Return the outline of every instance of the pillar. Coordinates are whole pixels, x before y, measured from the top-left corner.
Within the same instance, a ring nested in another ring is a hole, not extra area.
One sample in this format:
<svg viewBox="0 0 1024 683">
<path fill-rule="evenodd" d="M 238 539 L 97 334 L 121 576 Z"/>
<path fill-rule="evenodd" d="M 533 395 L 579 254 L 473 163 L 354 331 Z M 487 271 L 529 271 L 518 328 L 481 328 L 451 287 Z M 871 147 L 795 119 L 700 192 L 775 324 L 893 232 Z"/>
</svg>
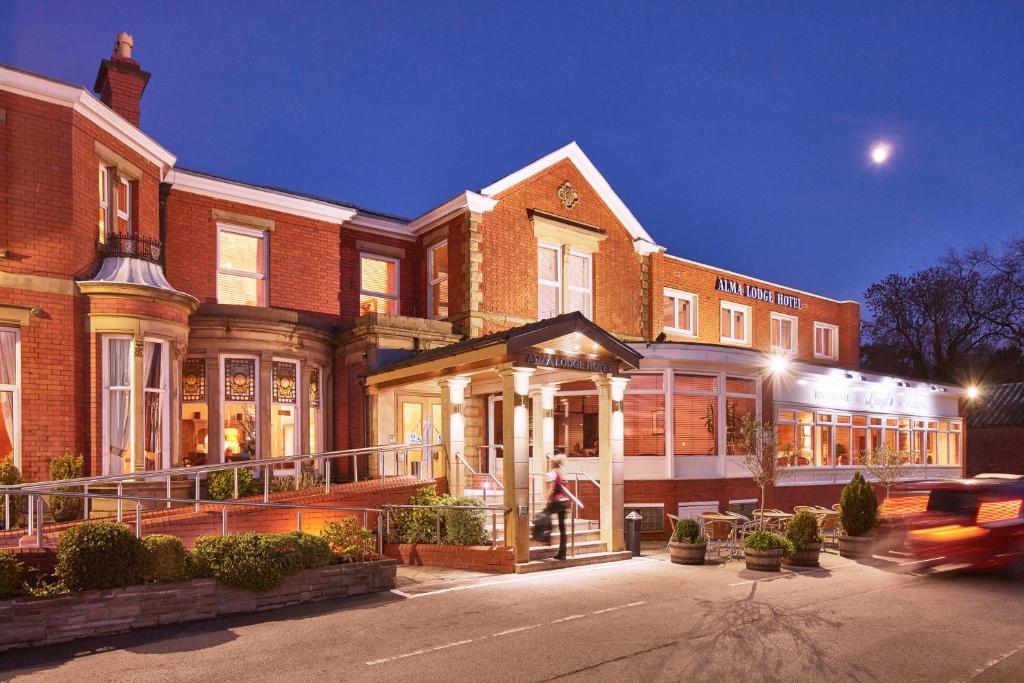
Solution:
<svg viewBox="0 0 1024 683">
<path fill-rule="evenodd" d="M 258 366 L 257 403 L 256 417 L 257 449 L 256 458 L 263 459 L 271 457 L 271 440 L 272 390 L 273 380 L 272 371 L 273 353 L 265 351 L 260 353 Z"/>
<path fill-rule="evenodd" d="M 444 464 L 434 471 L 434 477 L 447 476 L 449 489 L 453 496 L 461 496 L 464 492 L 466 472 L 464 466 L 457 456 L 466 459 L 465 418 L 463 412 L 465 401 L 465 390 L 470 380 L 464 377 L 451 377 L 438 381 L 441 392 L 441 424 L 436 426 L 440 431 L 447 458 L 436 461 Z"/>
<path fill-rule="evenodd" d="M 532 409 L 533 445 L 531 463 L 531 474 L 545 474 L 550 468 L 550 462 L 547 456 L 554 455 L 554 418 L 553 414 L 554 398 L 557 389 L 556 385 L 541 385 L 533 388 L 530 392 Z"/>
<path fill-rule="evenodd" d="M 207 350 L 205 358 L 206 380 L 206 400 L 208 421 L 207 442 L 207 464 L 219 463 L 224 461 L 224 439 L 223 435 L 224 423 L 222 412 L 222 399 L 224 392 L 224 382 L 221 375 L 219 356 L 216 351 Z"/>
<path fill-rule="evenodd" d="M 502 380 L 504 503 L 508 510 L 505 515 L 505 545 L 514 548 L 515 562 L 525 562 L 529 560 L 529 432 L 529 413 L 527 407 L 530 376 L 536 371 L 532 368 L 513 368 L 500 369 L 499 374 Z"/>
<path fill-rule="evenodd" d="M 145 429 L 144 392 L 145 383 L 144 356 L 145 343 L 143 335 L 139 331 L 134 338 L 133 345 L 133 377 L 130 406 L 134 428 L 131 453 L 132 460 L 129 469 L 132 473 L 145 470 L 145 456 L 144 445 Z"/>
<path fill-rule="evenodd" d="M 623 406 L 624 390 L 629 378 L 601 376 L 594 378 L 599 400 L 599 470 L 600 492 L 600 518 L 601 538 L 607 545 L 608 551 L 620 551 L 624 549 L 624 425 Z"/>
</svg>

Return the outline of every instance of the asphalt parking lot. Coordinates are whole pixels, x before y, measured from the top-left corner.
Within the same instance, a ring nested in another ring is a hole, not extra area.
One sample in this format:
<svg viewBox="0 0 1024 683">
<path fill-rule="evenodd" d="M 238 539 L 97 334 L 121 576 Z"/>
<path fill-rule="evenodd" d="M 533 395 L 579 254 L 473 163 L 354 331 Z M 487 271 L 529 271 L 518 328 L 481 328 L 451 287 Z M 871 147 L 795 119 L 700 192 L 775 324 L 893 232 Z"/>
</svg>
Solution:
<svg viewBox="0 0 1024 683">
<path fill-rule="evenodd" d="M 1024 681 L 1024 580 L 1016 573 L 977 575 L 931 573 L 898 556 L 857 563 L 825 552 L 821 568 L 770 575 L 746 570 L 741 560 L 691 568 L 671 564 L 664 553 L 654 550 L 630 561 L 521 576 L 489 576 L 421 571 L 394 592 L 347 601 L 302 606 L 273 613 L 215 621 L 0 655 L 0 677 L 61 681 L 94 679 L 156 681 L 181 680 L 470 680 L 510 681 L 575 680 L 638 680 L 877 681 Z"/>
</svg>

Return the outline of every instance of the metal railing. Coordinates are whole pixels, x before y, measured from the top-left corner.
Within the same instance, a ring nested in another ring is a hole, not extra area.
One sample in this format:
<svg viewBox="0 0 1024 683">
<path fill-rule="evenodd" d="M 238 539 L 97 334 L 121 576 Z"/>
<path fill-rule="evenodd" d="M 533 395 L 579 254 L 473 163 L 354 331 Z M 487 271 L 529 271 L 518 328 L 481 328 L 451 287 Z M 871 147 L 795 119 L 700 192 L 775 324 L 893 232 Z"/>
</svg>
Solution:
<svg viewBox="0 0 1024 683">
<path fill-rule="evenodd" d="M 391 512 L 406 510 L 433 510 L 435 525 L 435 542 L 441 545 L 441 519 L 443 514 L 450 511 L 461 511 L 466 512 L 479 511 L 490 514 L 491 545 L 497 546 L 497 515 L 503 515 L 509 511 L 507 507 L 495 505 L 470 506 L 462 505 L 424 505 L 402 504 L 386 504 L 381 506 L 379 513 L 383 515 L 384 539 L 391 538 Z"/>
<path fill-rule="evenodd" d="M 133 234 L 114 233 L 105 235 L 103 240 L 99 245 L 99 249 L 104 256 L 111 256 L 137 258 L 153 262 L 159 263 L 163 247 L 160 241 Z"/>
<path fill-rule="evenodd" d="M 490 473 L 480 473 L 476 471 L 460 453 L 456 452 L 453 457 L 468 471 L 468 473 L 474 480 L 478 477 L 483 477 L 494 483 L 496 490 L 504 490 L 502 482 Z M 483 488 L 484 494 L 484 499 L 486 504 L 487 492 L 491 487 L 487 486 L 485 480 Z"/>
</svg>

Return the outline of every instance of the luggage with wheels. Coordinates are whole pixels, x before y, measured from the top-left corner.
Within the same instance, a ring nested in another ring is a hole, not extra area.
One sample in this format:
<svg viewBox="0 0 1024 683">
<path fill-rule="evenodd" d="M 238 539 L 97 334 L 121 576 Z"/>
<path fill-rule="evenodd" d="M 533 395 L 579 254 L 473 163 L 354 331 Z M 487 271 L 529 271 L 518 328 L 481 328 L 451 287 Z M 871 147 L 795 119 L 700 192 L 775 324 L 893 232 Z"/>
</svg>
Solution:
<svg viewBox="0 0 1024 683">
<path fill-rule="evenodd" d="M 545 512 L 535 515 L 531 528 L 531 538 L 545 545 L 549 545 L 551 538 L 551 521 L 550 516 Z"/>
</svg>

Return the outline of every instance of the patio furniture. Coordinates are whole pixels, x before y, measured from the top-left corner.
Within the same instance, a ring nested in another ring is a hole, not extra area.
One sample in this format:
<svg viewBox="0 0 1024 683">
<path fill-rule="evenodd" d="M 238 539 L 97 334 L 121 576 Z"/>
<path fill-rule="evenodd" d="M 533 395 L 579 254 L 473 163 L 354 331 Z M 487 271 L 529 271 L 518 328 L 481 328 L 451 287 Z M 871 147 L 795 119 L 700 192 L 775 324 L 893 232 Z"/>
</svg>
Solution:
<svg viewBox="0 0 1024 683">
<path fill-rule="evenodd" d="M 738 524 L 736 518 L 727 515 L 716 513 L 705 513 L 700 516 L 709 556 L 714 547 L 720 558 L 723 545 L 727 550 L 730 558 L 734 557 L 736 534 Z"/>
<path fill-rule="evenodd" d="M 819 510 L 818 519 L 819 531 L 826 540 L 830 537 L 833 544 L 838 544 L 839 522 L 839 516 L 837 512 L 830 510 Z"/>
</svg>

